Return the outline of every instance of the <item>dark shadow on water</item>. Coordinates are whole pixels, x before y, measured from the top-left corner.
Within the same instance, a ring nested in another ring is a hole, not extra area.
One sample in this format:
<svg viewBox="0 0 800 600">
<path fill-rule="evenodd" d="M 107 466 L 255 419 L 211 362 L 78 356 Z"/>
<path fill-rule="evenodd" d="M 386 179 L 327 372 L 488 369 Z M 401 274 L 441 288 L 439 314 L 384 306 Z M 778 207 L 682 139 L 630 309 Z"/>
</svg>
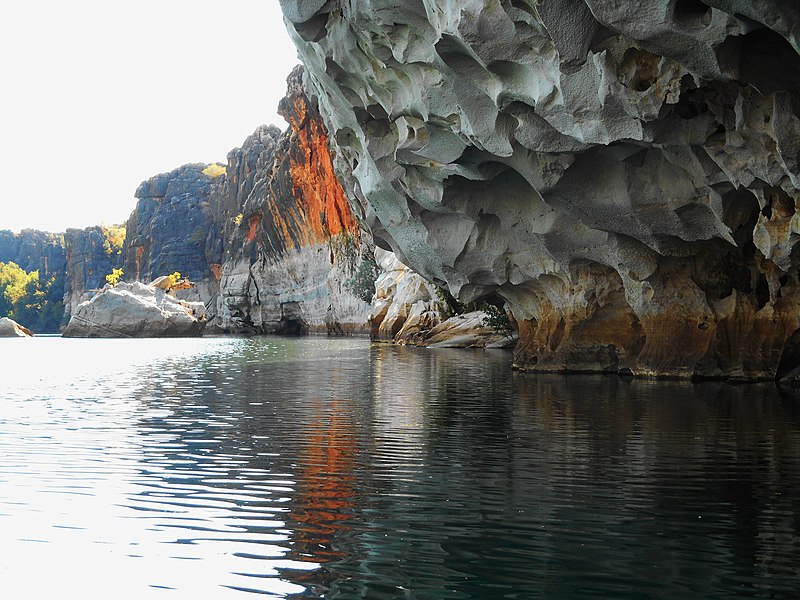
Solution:
<svg viewBox="0 0 800 600">
<path fill-rule="evenodd" d="M 130 503 L 227 501 L 211 521 L 188 526 L 175 537 L 190 541 L 209 537 L 204 527 L 223 529 L 220 535 L 244 545 L 243 553 L 281 558 L 268 569 L 268 559 L 248 559 L 242 588 L 279 579 L 305 588 L 295 598 L 519 598 L 640 597 L 669 598 L 792 597 L 800 580 L 800 407 L 797 394 L 768 383 L 743 386 L 591 376 L 537 375 L 511 372 L 508 352 L 432 350 L 310 338 L 253 338 L 185 364 L 172 360 L 158 366 L 161 376 L 140 389 L 137 397 L 154 413 L 136 425 L 145 448 L 141 476 L 148 484 Z"/>
</svg>

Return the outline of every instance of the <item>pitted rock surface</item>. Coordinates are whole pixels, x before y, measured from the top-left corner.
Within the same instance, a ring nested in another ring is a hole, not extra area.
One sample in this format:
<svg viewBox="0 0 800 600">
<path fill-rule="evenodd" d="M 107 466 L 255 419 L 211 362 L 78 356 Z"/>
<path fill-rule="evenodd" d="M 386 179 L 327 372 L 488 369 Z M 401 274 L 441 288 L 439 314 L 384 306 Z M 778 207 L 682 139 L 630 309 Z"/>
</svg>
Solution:
<svg viewBox="0 0 800 600">
<path fill-rule="evenodd" d="M 800 301 L 797 200 L 800 183 L 800 4 L 776 0 L 647 0 L 623 3 L 600 0 L 328 1 L 281 0 L 284 13 L 335 147 L 336 165 L 355 208 L 363 213 L 377 243 L 430 280 L 445 286 L 463 302 L 496 293 L 506 299 L 521 329 L 514 361 L 521 368 L 548 370 L 630 371 L 641 374 L 762 379 L 791 374 L 800 362 L 798 316 Z"/>
</svg>

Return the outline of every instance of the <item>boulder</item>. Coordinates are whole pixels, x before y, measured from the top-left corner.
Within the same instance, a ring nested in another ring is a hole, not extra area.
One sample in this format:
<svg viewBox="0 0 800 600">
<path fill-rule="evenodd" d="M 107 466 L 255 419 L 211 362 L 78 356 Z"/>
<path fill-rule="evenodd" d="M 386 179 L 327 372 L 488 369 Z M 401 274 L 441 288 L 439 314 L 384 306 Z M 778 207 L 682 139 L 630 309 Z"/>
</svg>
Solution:
<svg viewBox="0 0 800 600">
<path fill-rule="evenodd" d="M 205 307 L 202 303 L 181 301 L 159 288 L 138 282 L 120 283 L 115 287 L 107 287 L 90 300 L 79 305 L 64 332 L 64 337 L 200 337 L 205 327 Z"/>
<path fill-rule="evenodd" d="M 473 310 L 444 319 L 440 313 L 442 302 L 437 301 L 435 287 L 403 263 L 392 253 L 376 248 L 375 255 L 380 271 L 376 284 L 376 290 L 369 319 L 371 327 L 372 339 L 419 346 L 457 348 L 513 348 L 518 337 L 509 324 L 508 331 L 502 331 L 489 326 L 487 313 L 481 310 Z"/>
<path fill-rule="evenodd" d="M 439 324 L 429 332 L 427 338 L 421 345 L 437 348 L 513 348 L 517 340 L 516 334 L 501 332 L 489 327 L 485 323 L 487 315 L 484 311 L 472 311 L 460 315 L 456 315 Z"/>
<path fill-rule="evenodd" d="M 0 337 L 32 337 L 33 333 L 28 329 L 9 318 L 5 317 L 0 318 Z"/>
</svg>

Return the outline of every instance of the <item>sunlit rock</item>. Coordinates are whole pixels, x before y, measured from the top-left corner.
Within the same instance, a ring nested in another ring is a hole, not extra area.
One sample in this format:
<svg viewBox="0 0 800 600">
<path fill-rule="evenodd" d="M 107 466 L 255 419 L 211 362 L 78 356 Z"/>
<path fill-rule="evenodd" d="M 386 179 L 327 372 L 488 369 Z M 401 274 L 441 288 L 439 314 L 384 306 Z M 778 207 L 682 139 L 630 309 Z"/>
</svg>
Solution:
<svg viewBox="0 0 800 600">
<path fill-rule="evenodd" d="M 90 300 L 79 305 L 73 314 L 63 334 L 66 337 L 194 337 L 202 335 L 205 325 L 205 308 L 202 303 L 182 301 L 159 287 L 138 282 L 120 283 L 115 287 L 108 286 Z"/>
<path fill-rule="evenodd" d="M 0 320 L 0 337 L 30 337 L 34 335 L 30 330 L 7 317 L 2 317 Z"/>
<path fill-rule="evenodd" d="M 364 240 L 357 215 L 351 208 L 334 170 L 327 132 L 319 114 L 306 95 L 302 82 L 302 70 L 298 68 L 289 77 L 287 95 L 280 103 L 279 111 L 289 124 L 287 131 L 266 141 L 261 133 L 248 139 L 242 147 L 229 154 L 223 198 L 231 205 L 238 205 L 239 215 L 225 226 L 224 248 L 219 273 L 220 296 L 215 310 L 222 330 L 239 333 L 323 333 L 332 334 L 367 333 L 368 303 L 355 294 L 351 284 L 363 260 L 371 256 L 368 240 Z"/>
<path fill-rule="evenodd" d="M 625 3 L 596 0 L 517 0 L 313 2 L 281 0 L 289 29 L 307 69 L 307 77 L 334 142 L 337 167 L 355 206 L 363 213 L 378 246 L 393 250 L 401 261 L 465 302 L 497 294 L 506 300 L 520 328 L 515 364 L 522 369 L 606 371 L 690 377 L 773 378 L 800 365 L 798 310 L 800 303 L 797 200 L 800 195 L 800 66 L 797 3 L 774 0 L 649 0 Z"/>
<path fill-rule="evenodd" d="M 122 267 L 123 256 L 119 248 L 115 248 L 109 239 L 110 227 L 94 226 L 81 229 L 68 228 L 64 236 L 66 255 L 64 305 L 65 311 L 63 325 L 67 325 L 71 316 L 80 304 L 90 299 L 100 291 L 106 283 L 106 276 L 112 273 L 113 269 Z"/>
<path fill-rule="evenodd" d="M 501 331 L 487 325 L 487 314 L 481 310 L 470 311 L 443 319 L 435 287 L 397 259 L 393 253 L 376 248 L 375 255 L 381 272 L 377 280 L 372 312 L 369 317 L 372 339 L 424 346 L 439 347 L 481 347 L 504 348 L 514 347 L 516 336 L 511 329 Z"/>
<path fill-rule="evenodd" d="M 376 284 L 376 291 L 369 319 L 372 339 L 392 341 L 396 340 L 421 341 L 430 330 L 439 323 L 440 319 L 435 306 L 435 287 L 397 259 L 394 254 L 377 248 L 374 253 L 380 272 Z"/>
</svg>

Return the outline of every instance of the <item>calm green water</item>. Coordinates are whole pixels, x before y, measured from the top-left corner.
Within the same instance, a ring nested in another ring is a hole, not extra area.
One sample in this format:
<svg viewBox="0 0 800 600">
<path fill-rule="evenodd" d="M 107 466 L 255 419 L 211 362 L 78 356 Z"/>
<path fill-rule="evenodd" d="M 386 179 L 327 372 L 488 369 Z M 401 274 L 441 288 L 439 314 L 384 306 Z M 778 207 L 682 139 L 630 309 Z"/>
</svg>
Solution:
<svg viewBox="0 0 800 600">
<path fill-rule="evenodd" d="M 800 398 L 769 385 L 733 386 L 513 374 L 507 353 L 372 346 L 364 340 L 292 339 L 72 340 L 0 340 L 0 598 L 241 598 L 251 593 L 290 598 L 446 599 L 539 598 L 794 598 L 800 589 Z"/>
</svg>

